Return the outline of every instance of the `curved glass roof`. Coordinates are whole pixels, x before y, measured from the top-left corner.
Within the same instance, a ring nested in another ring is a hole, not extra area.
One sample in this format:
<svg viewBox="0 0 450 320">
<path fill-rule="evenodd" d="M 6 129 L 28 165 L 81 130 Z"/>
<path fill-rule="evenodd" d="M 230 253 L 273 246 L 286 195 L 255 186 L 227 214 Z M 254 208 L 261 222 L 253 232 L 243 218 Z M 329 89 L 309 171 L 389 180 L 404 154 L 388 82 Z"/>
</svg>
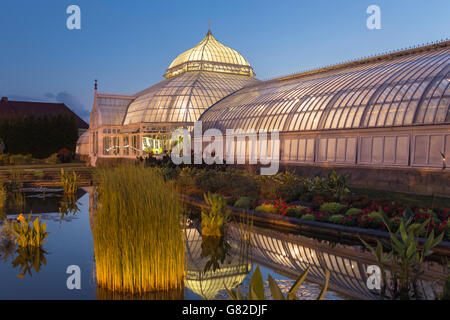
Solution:
<svg viewBox="0 0 450 320">
<path fill-rule="evenodd" d="M 280 79 L 262 82 L 247 87 L 225 98 L 213 106 L 202 115 L 203 129 L 216 128 L 223 130 L 227 128 L 249 130 L 272 130 L 277 129 L 281 132 L 357 128 L 367 128 L 449 123 L 450 119 L 449 103 L 450 95 L 449 81 L 450 63 L 450 51 L 449 42 L 433 46 L 416 49 L 411 52 L 406 51 L 384 56 L 372 58 L 368 61 L 361 61 L 331 68 Z"/>
<path fill-rule="evenodd" d="M 77 145 L 85 144 L 89 144 L 89 131 L 85 131 L 78 139 L 77 141 Z"/>
<path fill-rule="evenodd" d="M 175 77 L 165 80 L 137 94 L 138 97 L 130 104 L 126 113 L 123 123 L 125 125 L 136 123 L 191 123 L 197 120 L 204 111 L 219 100 L 246 85 L 258 81 L 247 76 L 231 74 L 204 71 L 198 72 L 187 72 Z"/>
<path fill-rule="evenodd" d="M 192 48 L 180 54 L 170 65 L 165 74 L 165 78 L 170 78 L 187 71 L 195 71 L 202 70 L 219 72 L 245 75 L 253 77 L 254 73 L 252 68 L 245 58 L 235 50 L 218 42 L 209 30 L 204 39 L 198 44 Z"/>
<path fill-rule="evenodd" d="M 98 94 L 95 108 L 92 114 L 90 123 L 93 128 L 103 126 L 118 126 L 122 125 L 123 120 L 125 116 L 128 106 L 133 99 L 133 96 L 120 96 L 112 95 Z"/>
</svg>

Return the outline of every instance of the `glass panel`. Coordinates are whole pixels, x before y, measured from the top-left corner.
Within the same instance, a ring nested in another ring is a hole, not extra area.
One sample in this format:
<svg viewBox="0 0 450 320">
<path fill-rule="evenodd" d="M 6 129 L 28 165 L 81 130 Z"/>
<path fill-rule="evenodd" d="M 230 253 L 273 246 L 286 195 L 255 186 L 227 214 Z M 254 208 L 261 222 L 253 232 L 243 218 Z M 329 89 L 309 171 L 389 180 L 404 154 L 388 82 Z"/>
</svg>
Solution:
<svg viewBox="0 0 450 320">
<path fill-rule="evenodd" d="M 429 160 L 429 164 L 434 165 L 441 165 L 442 163 L 442 157 L 441 152 L 445 151 L 444 150 L 444 143 L 443 136 L 441 135 L 434 135 L 430 136 Z"/>
<path fill-rule="evenodd" d="M 415 164 L 426 164 L 426 160 L 428 151 L 428 136 L 416 136 L 415 139 L 414 161 Z"/>
</svg>

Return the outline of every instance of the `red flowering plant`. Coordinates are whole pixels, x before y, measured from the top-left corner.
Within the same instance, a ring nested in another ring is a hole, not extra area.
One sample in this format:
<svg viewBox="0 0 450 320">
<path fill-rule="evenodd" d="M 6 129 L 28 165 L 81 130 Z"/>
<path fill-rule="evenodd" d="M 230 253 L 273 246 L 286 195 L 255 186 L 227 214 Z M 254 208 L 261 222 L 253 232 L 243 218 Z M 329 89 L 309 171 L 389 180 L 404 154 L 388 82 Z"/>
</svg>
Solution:
<svg viewBox="0 0 450 320">
<path fill-rule="evenodd" d="M 60 162 L 65 163 L 70 162 L 72 159 L 72 155 L 71 151 L 66 148 L 62 148 L 58 151 L 57 155 Z"/>
<path fill-rule="evenodd" d="M 287 212 L 288 209 L 292 207 L 293 206 L 289 206 L 284 200 L 280 198 L 279 200 L 274 200 L 273 203 L 274 208 L 277 210 L 277 213 L 283 216 L 285 216 Z"/>
<path fill-rule="evenodd" d="M 317 211 L 313 213 L 314 216 L 316 221 L 328 222 L 330 215 L 328 212 L 326 212 Z"/>
</svg>

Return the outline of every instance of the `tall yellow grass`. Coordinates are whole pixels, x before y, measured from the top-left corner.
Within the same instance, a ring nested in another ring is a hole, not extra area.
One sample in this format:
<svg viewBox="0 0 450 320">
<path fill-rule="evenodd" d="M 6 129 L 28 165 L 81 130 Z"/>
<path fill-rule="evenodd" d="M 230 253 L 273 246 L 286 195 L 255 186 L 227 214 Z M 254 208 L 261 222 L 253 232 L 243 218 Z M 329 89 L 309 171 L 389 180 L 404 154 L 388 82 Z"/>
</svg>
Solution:
<svg viewBox="0 0 450 320">
<path fill-rule="evenodd" d="M 182 207 L 177 197 L 177 193 L 173 184 L 165 181 L 162 175 L 157 170 L 130 166 L 123 167 L 99 169 L 95 176 L 99 185 L 98 189 L 99 201 L 93 221 L 93 232 L 97 280 L 98 286 L 117 292 L 127 292 L 133 294 L 181 288 L 183 284 L 185 243 L 181 221 Z"/>
</svg>

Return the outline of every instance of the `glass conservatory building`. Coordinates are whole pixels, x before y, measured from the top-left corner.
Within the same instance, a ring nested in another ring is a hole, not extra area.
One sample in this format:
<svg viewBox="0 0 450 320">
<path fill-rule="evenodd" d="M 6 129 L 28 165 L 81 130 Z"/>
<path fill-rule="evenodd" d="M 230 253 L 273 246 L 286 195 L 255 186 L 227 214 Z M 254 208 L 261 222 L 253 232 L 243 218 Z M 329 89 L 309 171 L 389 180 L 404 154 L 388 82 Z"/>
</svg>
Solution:
<svg viewBox="0 0 450 320">
<path fill-rule="evenodd" d="M 414 167 L 445 168 L 446 157 L 450 156 L 450 46 L 448 41 L 367 58 L 266 81 L 256 81 L 252 67 L 239 53 L 217 41 L 210 31 L 199 44 L 181 54 L 174 60 L 165 73 L 165 80 L 134 95 L 129 96 L 95 93 L 87 149 L 91 160 L 100 157 L 134 157 L 151 153 L 156 154 L 170 150 L 170 134 L 177 128 L 191 128 L 195 121 L 202 120 L 203 130 L 218 129 L 225 133 L 225 129 L 280 131 L 280 162 L 287 165 L 341 165 L 371 167 Z M 237 156 L 248 157 L 252 141 L 233 141 L 231 147 Z"/>
<path fill-rule="evenodd" d="M 133 157 L 168 152 L 170 148 L 171 133 L 178 128 L 190 128 L 205 110 L 221 99 L 247 85 L 255 82 L 253 69 L 245 59 L 236 51 L 218 42 L 209 30 L 204 39 L 194 47 L 182 53 L 171 63 L 164 76 L 165 80 L 133 95 L 121 95 L 98 93 L 96 84 L 95 91 L 94 104 L 90 122 L 89 155 L 92 161 L 99 157 Z"/>
</svg>

